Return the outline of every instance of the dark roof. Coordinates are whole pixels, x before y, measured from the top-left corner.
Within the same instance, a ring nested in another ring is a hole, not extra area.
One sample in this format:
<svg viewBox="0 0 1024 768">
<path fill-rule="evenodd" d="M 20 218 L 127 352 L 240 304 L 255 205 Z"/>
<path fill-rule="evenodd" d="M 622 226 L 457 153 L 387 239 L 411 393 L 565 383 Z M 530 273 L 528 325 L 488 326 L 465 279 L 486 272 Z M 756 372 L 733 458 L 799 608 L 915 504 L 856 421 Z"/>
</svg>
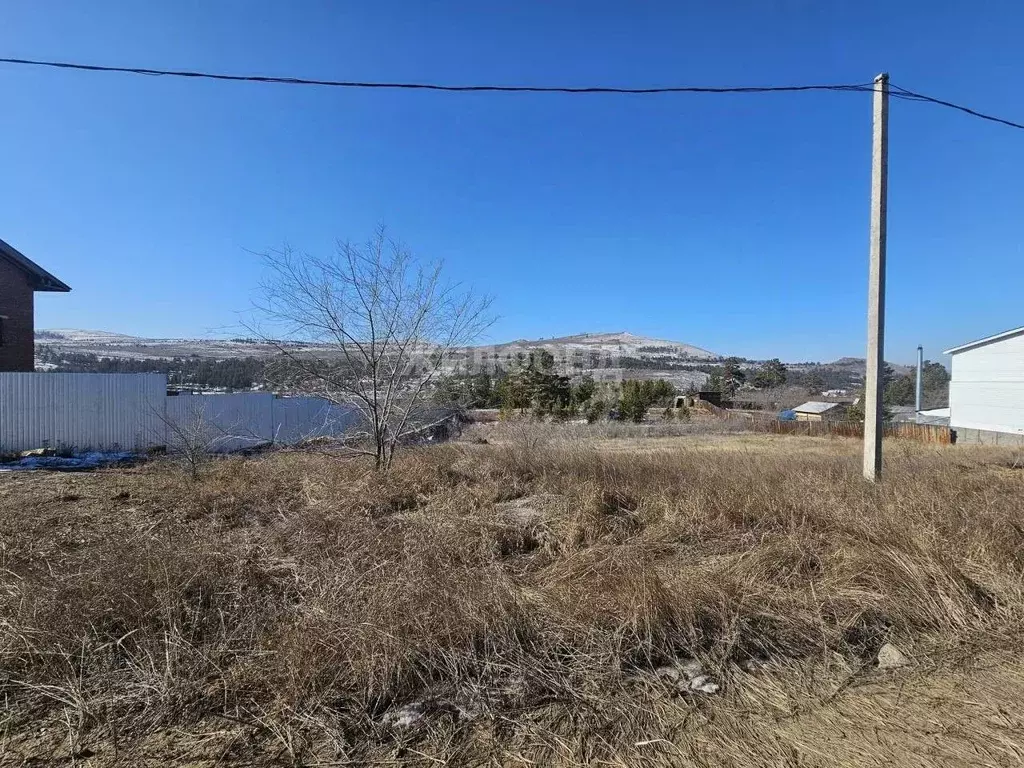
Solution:
<svg viewBox="0 0 1024 768">
<path fill-rule="evenodd" d="M 0 258 L 5 258 L 28 274 L 33 282 L 33 290 L 38 291 L 65 292 L 71 291 L 70 287 L 29 259 L 12 246 L 0 239 Z"/>
</svg>

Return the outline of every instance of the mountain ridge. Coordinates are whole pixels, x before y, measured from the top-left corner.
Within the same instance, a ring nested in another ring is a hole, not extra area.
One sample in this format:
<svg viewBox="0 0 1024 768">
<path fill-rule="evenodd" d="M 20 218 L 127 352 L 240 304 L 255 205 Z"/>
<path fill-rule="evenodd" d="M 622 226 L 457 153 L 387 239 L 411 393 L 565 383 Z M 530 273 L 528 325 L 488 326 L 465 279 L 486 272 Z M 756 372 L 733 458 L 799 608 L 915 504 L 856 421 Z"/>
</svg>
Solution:
<svg viewBox="0 0 1024 768">
<path fill-rule="evenodd" d="M 249 339 L 151 338 L 100 330 L 62 328 L 58 329 L 41 329 L 36 332 L 36 342 L 41 345 L 59 348 L 69 351 L 116 357 L 161 358 L 191 356 L 222 358 L 227 357 L 262 356 L 274 353 L 274 344 Z M 718 360 L 723 356 L 692 344 L 634 334 L 628 331 L 612 332 L 591 332 L 559 337 L 534 339 L 520 339 L 471 346 L 470 349 L 489 349 L 507 351 L 541 348 L 563 347 L 569 350 L 590 350 L 628 354 L 638 354 L 642 351 L 656 356 L 679 357 L 698 360 Z"/>
<path fill-rule="evenodd" d="M 590 332 L 549 338 L 512 340 L 454 350 L 445 366 L 447 372 L 483 370 L 514 365 L 517 358 L 537 349 L 550 352 L 560 369 L 572 375 L 587 373 L 600 380 L 620 380 L 624 378 L 665 378 L 682 391 L 690 386 L 702 386 L 715 366 L 721 364 L 727 356 L 691 344 L 636 334 L 628 331 Z M 68 365 L 73 370 L 96 370 L 97 366 L 87 360 L 72 360 L 75 354 L 109 361 L 113 365 L 99 366 L 98 370 L 119 370 L 117 360 L 154 361 L 189 360 L 191 364 L 201 361 L 222 362 L 231 365 L 246 358 L 270 358 L 279 354 L 283 342 L 264 342 L 251 339 L 168 339 L 148 338 L 107 331 L 62 328 L 38 330 L 37 335 L 37 365 L 40 370 L 59 370 Z M 865 362 L 863 358 L 842 357 L 833 362 L 788 362 L 790 381 L 823 390 L 839 389 L 854 390 L 863 385 Z M 292 349 L 334 357 L 342 354 L 336 345 L 294 345 L 288 342 Z M 740 364 L 751 376 L 759 361 L 746 360 Z M 891 364 L 896 376 L 912 372 L 911 367 Z"/>
</svg>

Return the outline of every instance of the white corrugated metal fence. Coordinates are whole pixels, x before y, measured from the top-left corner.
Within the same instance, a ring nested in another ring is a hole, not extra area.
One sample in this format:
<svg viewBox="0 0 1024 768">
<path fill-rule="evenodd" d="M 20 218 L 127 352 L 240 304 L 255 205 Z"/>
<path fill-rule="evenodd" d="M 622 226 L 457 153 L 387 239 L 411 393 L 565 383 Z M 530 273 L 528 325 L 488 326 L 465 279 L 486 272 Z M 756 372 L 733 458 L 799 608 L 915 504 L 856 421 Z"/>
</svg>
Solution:
<svg viewBox="0 0 1024 768">
<path fill-rule="evenodd" d="M 267 443 L 292 444 L 315 437 L 340 435 L 356 421 L 355 410 L 312 397 L 278 397 L 269 393 L 201 394 L 167 394 L 164 374 L 0 373 L 0 454 L 46 447 L 80 450 L 143 450 L 164 446 L 173 449 L 176 441 L 201 438 L 213 451 L 229 451 Z"/>
<path fill-rule="evenodd" d="M 176 439 L 182 439 L 183 434 L 201 438 L 213 451 L 232 451 L 269 443 L 288 445 L 317 437 L 338 437 L 354 422 L 354 411 L 318 398 L 300 397 L 280 398 L 268 393 L 236 393 L 232 394 L 182 394 L 167 397 L 167 444 L 173 448 Z"/>
<path fill-rule="evenodd" d="M 0 453 L 47 447 L 93 448 L 107 450 L 145 450 L 162 444 L 164 440 L 164 417 L 166 394 L 166 377 L 161 374 L 12 373 L 0 373 Z"/>
</svg>

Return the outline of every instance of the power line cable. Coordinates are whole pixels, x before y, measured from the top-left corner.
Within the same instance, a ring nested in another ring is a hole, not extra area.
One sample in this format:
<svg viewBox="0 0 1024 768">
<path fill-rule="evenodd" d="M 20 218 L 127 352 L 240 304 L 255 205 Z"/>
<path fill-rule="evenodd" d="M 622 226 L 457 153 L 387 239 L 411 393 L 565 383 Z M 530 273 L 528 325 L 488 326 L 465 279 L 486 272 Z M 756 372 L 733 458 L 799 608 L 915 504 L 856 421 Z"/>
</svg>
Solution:
<svg viewBox="0 0 1024 768">
<path fill-rule="evenodd" d="M 931 103 L 953 109 L 981 119 L 1024 130 L 1024 124 L 1018 123 L 999 117 L 983 113 L 967 107 L 908 90 L 890 83 L 890 96 L 903 99 L 927 103 Z"/>
<path fill-rule="evenodd" d="M 222 81 L 333 87 L 353 89 L 393 89 L 458 92 L 556 93 L 561 94 L 635 94 L 639 95 L 685 93 L 704 93 L 709 94 L 832 91 L 859 92 L 874 92 L 875 83 L 794 85 L 786 86 L 665 86 L 650 87 L 481 85 L 451 85 L 427 83 L 348 81 L 253 75 L 236 75 L 195 71 L 97 65 L 69 62 L 12 58 L 0 58 L 0 63 L 83 71 L 217 80 Z M 911 91 L 891 84 L 890 96 L 902 100 L 930 103 L 956 110 L 981 119 L 1024 130 L 1023 124 L 988 114 L 951 102 Z"/>
<path fill-rule="evenodd" d="M 501 85 L 450 85 L 426 83 L 346 81 L 251 75 L 235 75 L 182 70 L 167 70 L 132 67 L 107 66 L 65 62 L 11 58 L 0 58 L 0 63 L 87 71 L 230 81 L 368 89 L 402 89 L 459 92 L 514 92 L 580 94 L 648 94 L 671 93 L 745 93 L 823 91 L 873 91 L 873 83 L 776 86 L 743 86 L 723 87 L 703 86 L 619 87 L 600 86 L 596 87 Z"/>
</svg>

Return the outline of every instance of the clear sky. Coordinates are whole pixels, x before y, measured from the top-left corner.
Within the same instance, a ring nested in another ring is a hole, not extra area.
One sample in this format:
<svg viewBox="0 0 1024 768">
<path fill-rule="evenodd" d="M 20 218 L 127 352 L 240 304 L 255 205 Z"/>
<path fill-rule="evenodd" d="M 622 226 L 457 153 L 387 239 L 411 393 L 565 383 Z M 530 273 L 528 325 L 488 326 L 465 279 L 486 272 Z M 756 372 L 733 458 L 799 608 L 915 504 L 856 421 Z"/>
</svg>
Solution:
<svg viewBox="0 0 1024 768">
<path fill-rule="evenodd" d="M 586 96 L 348 91 L 46 70 L 0 65 L 0 236 L 73 286 L 72 294 L 38 294 L 37 327 L 77 327 L 154 336 L 229 335 L 250 303 L 261 269 L 252 252 L 286 243 L 311 253 L 332 249 L 335 238 L 363 239 L 382 220 L 420 256 L 444 259 L 450 275 L 496 297 L 493 341 L 623 329 L 750 357 L 780 356 L 791 361 L 864 354 L 870 164 L 870 94 Z M 1024 5 L 1012 0 L 656 2 L 526 1 L 512 3 L 283 0 L 1 0 L 0 56 L 324 78 L 462 83 L 599 85 L 761 85 L 866 82 L 885 69 L 898 85 L 1023 121 Z M 891 115 L 887 359 L 910 362 L 919 342 L 933 358 L 942 348 L 1024 323 L 1024 133 L 930 105 L 893 101 Z"/>
</svg>

